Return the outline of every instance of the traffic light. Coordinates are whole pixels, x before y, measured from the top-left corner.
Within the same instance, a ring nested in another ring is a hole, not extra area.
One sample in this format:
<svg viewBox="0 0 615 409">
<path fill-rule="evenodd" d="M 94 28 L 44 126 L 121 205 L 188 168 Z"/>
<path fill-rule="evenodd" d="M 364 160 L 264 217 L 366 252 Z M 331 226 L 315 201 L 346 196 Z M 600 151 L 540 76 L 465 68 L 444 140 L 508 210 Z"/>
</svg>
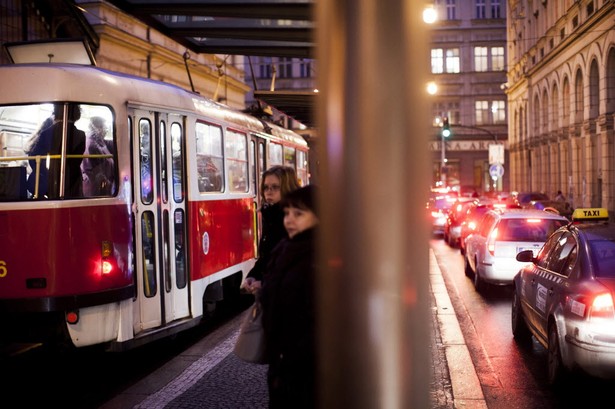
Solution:
<svg viewBox="0 0 615 409">
<path fill-rule="evenodd" d="M 446 138 L 451 136 L 451 131 L 449 125 L 449 121 L 447 117 L 443 118 L 442 135 L 442 136 Z"/>
</svg>

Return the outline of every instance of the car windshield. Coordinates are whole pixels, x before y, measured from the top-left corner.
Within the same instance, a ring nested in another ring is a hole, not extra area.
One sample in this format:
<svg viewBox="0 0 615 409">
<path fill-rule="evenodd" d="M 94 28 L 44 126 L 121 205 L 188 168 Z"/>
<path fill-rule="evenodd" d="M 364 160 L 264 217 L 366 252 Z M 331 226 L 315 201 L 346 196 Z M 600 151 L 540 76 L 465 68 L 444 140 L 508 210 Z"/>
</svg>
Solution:
<svg viewBox="0 0 615 409">
<path fill-rule="evenodd" d="M 444 197 L 438 197 L 438 198 L 430 200 L 429 207 L 432 209 L 446 210 L 452 207 L 452 203 L 453 203 L 450 198 Z"/>
<path fill-rule="evenodd" d="M 560 227 L 565 225 L 566 221 L 554 219 L 514 218 L 512 219 L 502 219 L 498 226 L 498 240 L 505 241 L 541 242 L 545 242 L 550 235 L 552 233 Z"/>
<path fill-rule="evenodd" d="M 603 239 L 601 240 L 590 240 L 589 244 L 591 251 L 591 256 L 593 264 L 595 267 L 595 277 L 609 277 L 611 278 L 615 277 L 615 240 L 609 240 Z"/>
<path fill-rule="evenodd" d="M 536 192 L 532 192 L 532 193 L 519 194 L 518 197 L 519 202 L 524 204 L 529 203 L 533 201 L 538 201 L 549 200 L 549 197 L 545 194 Z"/>
</svg>

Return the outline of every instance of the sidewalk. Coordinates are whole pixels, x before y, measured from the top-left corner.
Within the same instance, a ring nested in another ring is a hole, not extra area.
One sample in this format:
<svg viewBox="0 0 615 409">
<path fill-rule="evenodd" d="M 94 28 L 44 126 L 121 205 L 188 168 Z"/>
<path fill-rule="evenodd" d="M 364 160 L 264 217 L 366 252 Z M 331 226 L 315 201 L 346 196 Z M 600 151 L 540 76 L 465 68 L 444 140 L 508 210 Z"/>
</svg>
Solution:
<svg viewBox="0 0 615 409">
<path fill-rule="evenodd" d="M 265 378 L 266 366 L 245 363 L 232 354 L 232 349 L 238 333 L 238 320 L 233 320 L 220 328 L 216 336 L 219 340 L 213 349 L 200 342 L 169 362 L 152 374 L 126 390 L 99 408 L 101 409 L 223 408 L 236 409 L 266 409 L 268 400 Z M 430 250 L 429 269 L 433 321 L 431 343 L 433 367 L 430 393 L 433 409 L 487 409 L 477 374 L 448 294 L 442 274 L 432 250 Z"/>
<path fill-rule="evenodd" d="M 453 396 L 453 406 L 448 405 L 443 407 L 478 409 L 487 409 L 479 380 L 458 322 L 456 314 L 449 297 L 440 268 L 432 250 L 430 248 L 430 286 L 434 301 L 434 322 L 440 337 L 435 336 L 436 349 L 441 350 L 437 342 L 441 341 L 444 352 Z M 437 370 L 437 364 L 434 363 L 434 377 L 438 379 Z"/>
</svg>

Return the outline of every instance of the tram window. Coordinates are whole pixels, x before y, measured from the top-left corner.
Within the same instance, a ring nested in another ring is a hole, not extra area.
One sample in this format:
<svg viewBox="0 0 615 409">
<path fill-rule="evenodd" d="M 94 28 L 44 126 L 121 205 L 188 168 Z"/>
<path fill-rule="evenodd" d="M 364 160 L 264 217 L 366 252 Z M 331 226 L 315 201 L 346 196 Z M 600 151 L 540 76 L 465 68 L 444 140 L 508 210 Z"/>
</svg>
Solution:
<svg viewBox="0 0 615 409">
<path fill-rule="evenodd" d="M 166 141 L 166 130 L 164 121 L 160 121 L 159 126 L 159 144 L 161 163 L 160 167 L 161 183 L 161 190 L 163 204 L 168 202 L 168 191 L 167 164 Z"/>
<path fill-rule="evenodd" d="M 276 165 L 282 165 L 283 163 L 283 148 L 281 144 L 273 143 L 271 143 L 269 147 L 269 152 L 268 163 L 269 167 Z"/>
<path fill-rule="evenodd" d="M 155 262 L 154 219 L 153 211 L 145 211 L 142 215 L 141 223 L 142 239 L 143 289 L 145 297 L 152 297 L 156 295 L 157 291 L 157 286 Z"/>
<path fill-rule="evenodd" d="M 260 174 L 259 175 L 259 181 L 261 177 L 266 168 L 266 164 L 265 159 L 266 161 L 265 148 L 265 141 L 261 140 L 260 139 L 258 146 L 258 150 L 259 170 Z"/>
<path fill-rule="evenodd" d="M 116 164 L 116 154 L 112 111 L 107 107 L 81 104 L 81 119 L 77 124 L 78 128 L 81 121 L 85 122 L 86 143 L 83 161 L 81 163 L 81 168 L 83 183 L 83 195 L 87 197 L 110 196 L 116 194 L 117 187 Z"/>
<path fill-rule="evenodd" d="M 164 279 L 165 290 L 167 293 L 171 291 L 172 287 L 171 262 L 170 240 L 169 223 L 169 212 L 166 208 L 163 212 L 163 221 L 161 226 L 163 239 L 162 248 L 162 272 Z"/>
<path fill-rule="evenodd" d="M 183 133 L 181 125 L 176 122 L 171 124 L 171 140 L 172 162 L 173 190 L 174 202 L 179 203 L 183 202 L 183 192 L 182 188 L 183 184 Z"/>
<path fill-rule="evenodd" d="M 297 150 L 297 176 L 301 185 L 304 186 L 308 184 L 307 155 L 305 151 Z"/>
<path fill-rule="evenodd" d="M 256 177 L 256 144 L 254 140 L 251 140 L 250 143 L 249 155 L 250 157 L 249 162 L 250 160 L 250 172 L 249 176 L 250 180 L 250 183 L 252 187 L 252 192 L 258 192 L 257 185 L 258 181 Z"/>
<path fill-rule="evenodd" d="M 196 133 L 196 150 L 197 162 L 198 184 L 200 192 L 222 192 L 224 188 L 223 181 L 224 181 L 223 166 L 222 131 L 220 127 L 214 125 L 201 122 L 197 122 L 195 127 Z"/>
<path fill-rule="evenodd" d="M 233 192 L 247 192 L 249 187 L 248 182 L 247 142 L 245 134 L 227 130 L 227 136 L 225 140 L 225 154 L 229 167 L 228 176 L 229 174 L 229 190 Z"/>
<path fill-rule="evenodd" d="M 289 147 L 284 147 L 284 164 L 293 168 L 297 167 L 296 166 L 296 152 L 295 148 Z"/>
<path fill-rule="evenodd" d="M 116 192 L 115 179 L 116 179 L 113 116 L 112 111 L 106 106 L 59 102 L 51 103 L 6 106 L 0 106 L 0 145 L 3 155 L 0 159 L 0 168 L 17 168 L 0 172 L 0 201 L 40 199 L 71 198 L 112 195 Z M 65 133 L 63 120 L 66 113 L 68 120 Z M 65 144 L 62 140 L 62 134 L 69 135 Z M 66 153 L 69 157 L 62 154 L 62 146 L 66 146 Z M 63 171 L 64 180 L 60 180 Z"/>
<path fill-rule="evenodd" d="M 187 284 L 186 257 L 184 215 L 183 209 L 176 209 L 174 213 L 174 222 L 175 244 L 175 255 L 176 277 L 176 284 L 178 289 L 184 288 Z"/>
<path fill-rule="evenodd" d="M 151 204 L 153 200 L 153 185 L 151 163 L 152 158 L 151 137 L 151 125 L 149 119 L 142 119 L 139 121 L 140 155 L 141 199 L 144 204 Z"/>
</svg>

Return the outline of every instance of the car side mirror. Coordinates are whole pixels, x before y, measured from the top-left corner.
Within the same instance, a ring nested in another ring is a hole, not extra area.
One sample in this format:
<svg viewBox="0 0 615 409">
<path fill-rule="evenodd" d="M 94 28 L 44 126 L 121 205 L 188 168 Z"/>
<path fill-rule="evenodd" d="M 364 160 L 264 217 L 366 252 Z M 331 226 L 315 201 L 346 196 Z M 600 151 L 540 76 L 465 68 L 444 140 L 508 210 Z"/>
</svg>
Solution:
<svg viewBox="0 0 615 409">
<path fill-rule="evenodd" d="M 532 250 L 526 250 L 519 252 L 516 256 L 516 260 L 522 262 L 534 262 L 535 260 Z"/>
</svg>

